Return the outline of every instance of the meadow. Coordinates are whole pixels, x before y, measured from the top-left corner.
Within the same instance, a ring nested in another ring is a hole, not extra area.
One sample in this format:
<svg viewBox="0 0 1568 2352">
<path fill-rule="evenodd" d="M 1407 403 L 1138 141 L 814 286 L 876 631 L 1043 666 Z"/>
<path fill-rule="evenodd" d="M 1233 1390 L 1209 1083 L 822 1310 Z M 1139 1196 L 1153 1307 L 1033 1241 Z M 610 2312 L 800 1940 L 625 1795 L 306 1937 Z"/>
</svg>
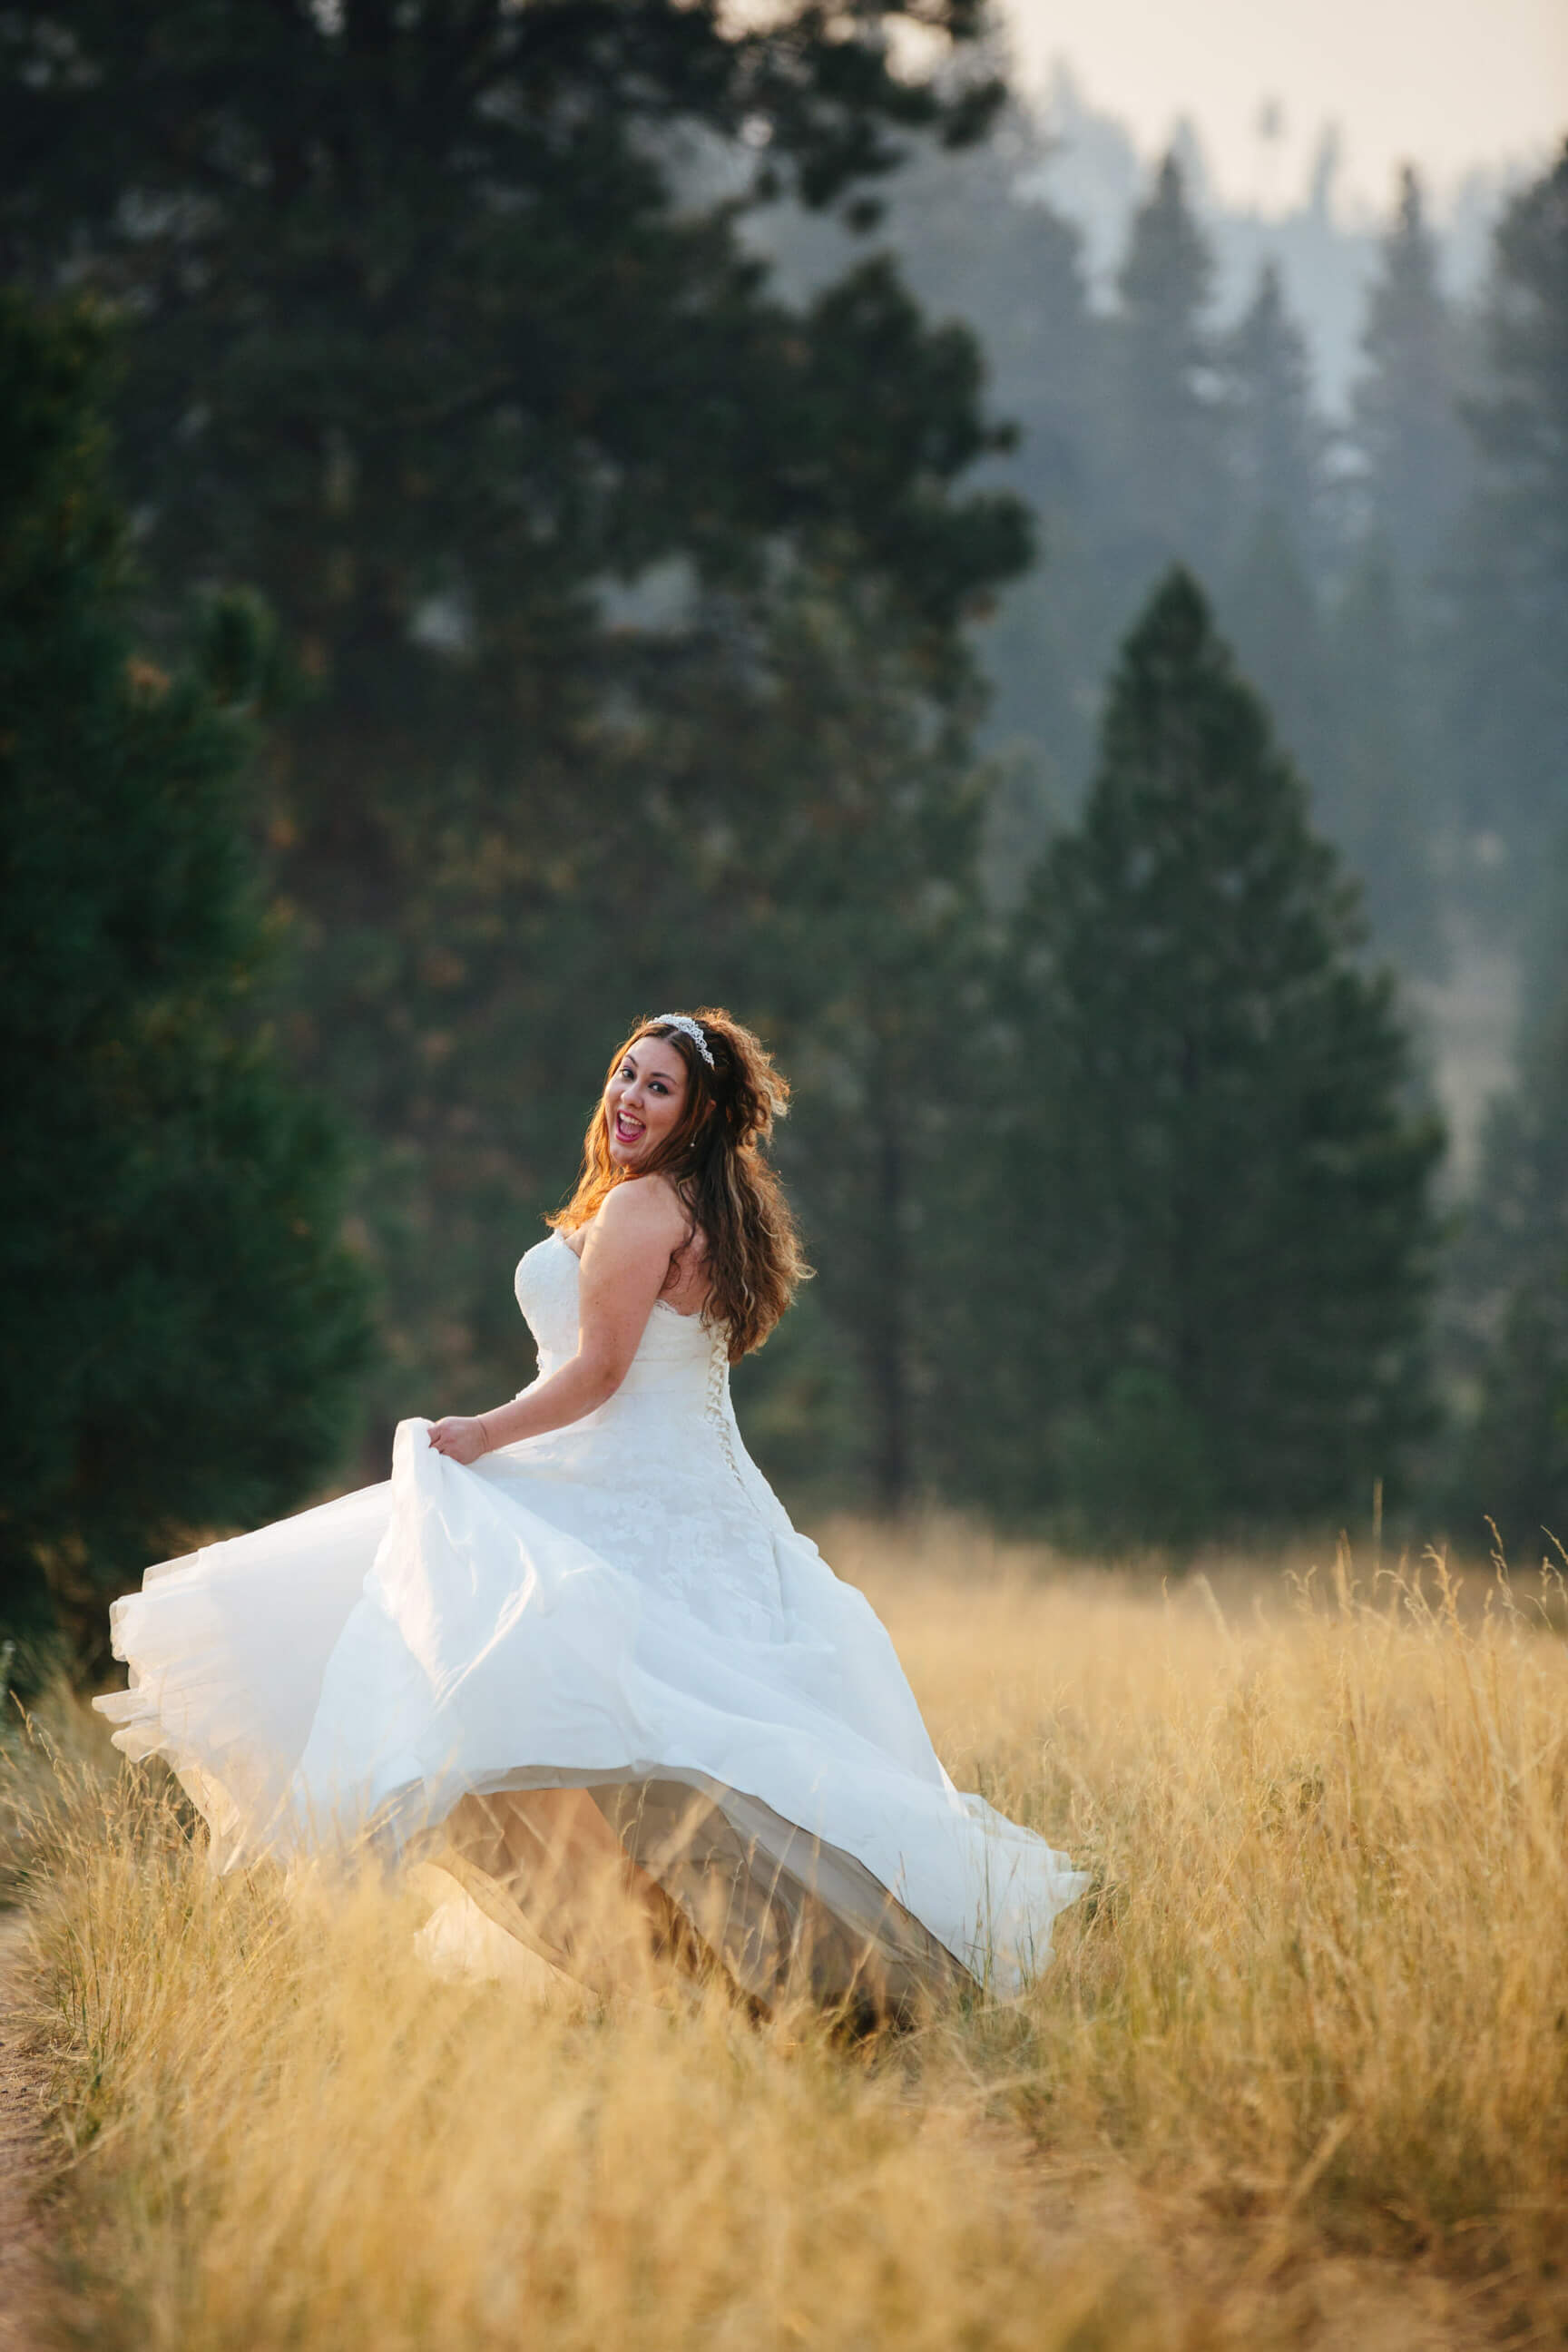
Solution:
<svg viewBox="0 0 1568 2352">
<path fill-rule="evenodd" d="M 1568 1647 L 1561 1579 L 1333 1560 L 1277 1568 L 1215 1560 L 1179 1580 L 1079 1569 L 937 1526 L 914 1538 L 847 1523 L 822 1532 L 825 1551 L 879 1607 L 953 1777 L 1073 1851 L 1094 1873 L 1093 1891 L 1058 1923 L 1053 1964 L 1017 2004 L 978 2001 L 904 2035 L 847 2047 L 800 2016 L 749 2023 L 715 1993 L 596 2001 L 526 1966 L 481 1980 L 432 1965 L 421 1886 L 211 1879 L 172 1784 L 118 1764 L 81 1711 L 57 1700 L 4 1750 L 7 1895 L 25 1907 L 28 2027 L 47 2098 L 49 2293 L 36 2338 L 150 2352 L 757 2352 L 819 2345 L 839 2352 L 1194 2352 L 1205 2345 L 1405 2347 L 1568 2341 L 1563 2240 L 1568 2164 Z"/>
</svg>

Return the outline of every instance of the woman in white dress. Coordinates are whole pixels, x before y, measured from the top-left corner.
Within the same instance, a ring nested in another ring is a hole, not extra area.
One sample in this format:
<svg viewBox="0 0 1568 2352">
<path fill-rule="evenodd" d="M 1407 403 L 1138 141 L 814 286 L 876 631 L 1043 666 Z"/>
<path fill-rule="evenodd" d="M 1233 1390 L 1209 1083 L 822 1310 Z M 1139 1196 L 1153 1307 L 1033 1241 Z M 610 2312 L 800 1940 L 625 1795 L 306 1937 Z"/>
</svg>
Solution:
<svg viewBox="0 0 1568 2352">
<path fill-rule="evenodd" d="M 206 1820 L 219 1869 L 368 1842 L 392 1861 L 435 1863 L 495 1922 L 576 1976 L 600 1979 L 624 1958 L 588 1894 L 615 1882 L 622 1937 L 721 1975 L 762 2010 L 801 1991 L 826 2007 L 898 2017 L 980 1981 L 1005 1995 L 1045 1965 L 1053 1917 L 1087 1883 L 1047 1843 L 954 1787 L 939 1761 L 880 1621 L 797 1530 L 743 1447 L 730 1402 L 729 1366 L 766 1339 L 804 1271 L 794 1221 L 764 1149 L 788 1092 L 757 1038 L 720 1009 L 643 1022 L 611 1064 L 574 1198 L 517 1268 L 517 1296 L 539 1346 L 538 1378 L 514 1399 L 477 1415 L 399 1424 L 390 1480 L 156 1568 L 110 1612 L 115 1652 L 130 1665 L 129 1690 L 99 1699 L 127 1754 L 165 1756 Z"/>
</svg>

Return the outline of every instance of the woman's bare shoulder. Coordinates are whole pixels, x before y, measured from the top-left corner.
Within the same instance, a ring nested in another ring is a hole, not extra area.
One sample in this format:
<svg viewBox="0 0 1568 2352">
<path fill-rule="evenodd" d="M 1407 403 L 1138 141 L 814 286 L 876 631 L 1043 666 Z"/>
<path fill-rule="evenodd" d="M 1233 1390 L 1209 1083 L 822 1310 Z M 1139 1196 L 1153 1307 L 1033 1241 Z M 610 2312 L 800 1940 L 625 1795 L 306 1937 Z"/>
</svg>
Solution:
<svg viewBox="0 0 1568 2352">
<path fill-rule="evenodd" d="M 592 1223 L 606 1231 L 652 1235 L 669 1234 L 672 1246 L 687 1234 L 691 1221 L 672 1181 L 656 1171 L 642 1177 L 633 1177 L 613 1187 L 603 1201 Z"/>
</svg>

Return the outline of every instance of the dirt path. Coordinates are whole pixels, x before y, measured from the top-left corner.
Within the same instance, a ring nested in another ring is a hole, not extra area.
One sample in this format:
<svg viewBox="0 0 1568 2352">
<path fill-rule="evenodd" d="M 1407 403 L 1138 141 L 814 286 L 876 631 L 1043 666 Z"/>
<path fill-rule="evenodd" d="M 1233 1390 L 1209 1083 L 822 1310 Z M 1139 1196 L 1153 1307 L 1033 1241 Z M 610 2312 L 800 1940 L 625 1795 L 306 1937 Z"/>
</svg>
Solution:
<svg viewBox="0 0 1568 2352">
<path fill-rule="evenodd" d="M 43 2154 L 39 2102 L 40 2071 L 24 2050 L 16 2012 L 17 1986 L 25 1952 L 25 1927 L 18 1914 L 0 1914 L 0 2352 L 35 2352 L 40 2342 L 44 2291 L 44 2230 L 30 2192 Z"/>
</svg>

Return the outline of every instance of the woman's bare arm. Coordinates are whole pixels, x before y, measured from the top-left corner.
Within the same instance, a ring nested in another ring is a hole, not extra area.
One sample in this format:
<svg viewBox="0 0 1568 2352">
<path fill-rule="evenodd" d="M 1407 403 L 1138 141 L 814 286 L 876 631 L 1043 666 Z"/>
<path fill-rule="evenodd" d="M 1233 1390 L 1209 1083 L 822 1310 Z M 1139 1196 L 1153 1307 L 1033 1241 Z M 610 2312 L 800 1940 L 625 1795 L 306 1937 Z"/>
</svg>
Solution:
<svg viewBox="0 0 1568 2352">
<path fill-rule="evenodd" d="M 429 1441 L 443 1455 L 469 1464 L 489 1450 L 570 1424 L 608 1401 L 624 1381 L 653 1307 L 668 1280 L 671 1257 L 687 1238 L 690 1224 L 671 1184 L 656 1176 L 628 1180 L 610 1192 L 589 1226 L 581 1263 L 578 1349 L 572 1359 L 517 1398 L 475 1416 L 449 1416 L 432 1424 Z"/>
</svg>

